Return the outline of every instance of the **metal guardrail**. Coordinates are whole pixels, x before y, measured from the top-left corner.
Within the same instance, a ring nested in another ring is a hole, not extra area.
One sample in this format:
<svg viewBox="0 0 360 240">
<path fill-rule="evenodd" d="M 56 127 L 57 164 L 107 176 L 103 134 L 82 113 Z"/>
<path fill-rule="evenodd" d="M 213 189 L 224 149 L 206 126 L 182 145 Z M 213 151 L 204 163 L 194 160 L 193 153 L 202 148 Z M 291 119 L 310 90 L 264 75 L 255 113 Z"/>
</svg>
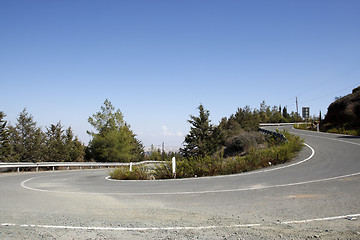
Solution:
<svg viewBox="0 0 360 240">
<path fill-rule="evenodd" d="M 264 134 L 269 135 L 271 135 L 280 140 L 283 141 L 287 142 L 287 141 L 286 137 L 282 134 L 277 132 L 267 130 L 260 128 L 257 130 Z"/>
<path fill-rule="evenodd" d="M 259 126 L 260 124 L 260 128 L 257 130 L 264 134 L 268 135 L 272 135 L 276 138 L 282 141 L 287 141 L 286 137 L 282 134 L 280 133 L 268 130 L 266 130 L 262 128 L 261 127 L 272 126 L 285 126 L 299 124 L 304 124 L 302 123 L 260 123 Z"/>
<path fill-rule="evenodd" d="M 306 122 L 297 122 L 295 123 L 260 123 L 259 125 L 264 127 L 269 126 L 285 126 L 299 124 L 306 124 Z"/>
<path fill-rule="evenodd" d="M 18 163 L 20 162 L 6 163 L 7 162 L 0 163 L 0 172 L 5 171 L 9 169 L 16 169 L 19 173 L 21 169 L 28 168 L 32 168 L 36 170 L 37 172 L 41 168 L 49 168 L 53 170 L 51 171 L 55 171 L 55 169 L 60 167 L 64 167 L 68 170 L 75 168 L 81 169 L 84 168 L 91 168 L 89 169 L 106 167 L 111 168 L 109 167 L 127 166 L 132 166 L 146 164 L 162 163 L 164 161 L 143 161 L 141 162 L 118 163 L 98 163 L 76 162 L 49 162 L 27 163 Z"/>
</svg>

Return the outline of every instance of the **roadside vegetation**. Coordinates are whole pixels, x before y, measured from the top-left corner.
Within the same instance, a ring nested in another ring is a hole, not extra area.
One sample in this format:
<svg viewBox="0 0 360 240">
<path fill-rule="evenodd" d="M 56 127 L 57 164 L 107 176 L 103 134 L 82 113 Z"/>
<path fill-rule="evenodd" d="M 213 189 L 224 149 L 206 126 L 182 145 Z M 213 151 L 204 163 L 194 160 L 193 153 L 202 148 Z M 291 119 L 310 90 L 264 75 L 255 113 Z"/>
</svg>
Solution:
<svg viewBox="0 0 360 240">
<path fill-rule="evenodd" d="M 334 102 L 329 105 L 327 114 L 326 115 L 324 121 L 321 122 L 321 130 L 332 133 L 339 133 L 344 134 L 355 135 L 360 136 L 360 86 L 352 90 L 352 94 L 342 97 L 337 97 Z"/>
<path fill-rule="evenodd" d="M 0 161 L 7 162 L 37 162 L 41 161 L 62 162 L 68 162 L 83 161 L 85 153 L 85 147 L 74 134 L 72 128 L 70 127 L 65 130 L 60 121 L 45 128 L 45 131 L 39 128 L 31 115 L 30 115 L 25 108 L 19 115 L 14 126 L 8 125 L 4 119 L 6 115 L 2 112 L 0 112 Z"/>
<path fill-rule="evenodd" d="M 20 113 L 15 125 L 9 125 L 5 119 L 6 115 L 0 111 L 0 162 L 64 162 L 87 161 L 112 162 L 136 162 L 146 160 L 152 160 L 163 161 L 163 164 L 159 164 L 150 168 L 143 166 L 134 166 L 131 173 L 128 167 L 119 168 L 110 173 L 111 177 L 117 179 L 149 179 L 170 178 L 174 177 L 169 162 L 174 156 L 177 161 L 177 170 L 176 174 L 178 178 L 238 173 L 285 162 L 291 159 L 301 147 L 301 140 L 284 131 L 287 141 L 277 138 L 272 135 L 264 135 L 258 131 L 259 123 L 290 122 L 300 118 L 293 112 L 289 114 L 285 108 L 275 106 L 271 107 L 262 102 L 259 110 L 248 107 L 238 108 L 237 112 L 228 118 L 223 118 L 218 125 L 211 124 L 210 113 L 202 104 L 198 107 L 199 116 L 191 116 L 188 121 L 190 125 L 190 132 L 186 135 L 182 148 L 177 152 L 167 152 L 153 147 L 145 153 L 144 147 L 125 120 L 121 111 L 113 106 L 107 98 L 98 112 L 89 117 L 88 121 L 93 130 L 88 132 L 92 139 L 87 146 L 80 142 L 70 127 L 65 130 L 60 121 L 42 129 L 38 127 L 32 116 L 25 109 Z"/>
<path fill-rule="evenodd" d="M 210 113 L 205 109 L 203 105 L 198 106 L 199 116 L 190 116 L 190 132 L 186 135 L 183 147 L 180 150 L 180 156 L 177 156 L 176 173 L 176 178 L 181 178 L 209 176 L 240 173 L 286 162 L 292 159 L 301 150 L 303 142 L 300 138 L 285 131 L 276 135 L 274 134 L 265 135 L 259 132 L 259 123 L 262 119 L 266 119 L 270 120 L 272 116 L 277 115 L 282 117 L 277 108 L 273 111 L 266 107 L 265 110 L 269 109 L 268 114 L 264 111 L 260 110 L 251 110 L 248 106 L 243 109 L 239 108 L 236 114 L 232 115 L 229 119 L 223 118 L 219 125 L 213 125 L 209 119 Z M 169 161 L 156 165 L 152 170 L 145 167 L 135 168 L 130 172 L 129 167 L 123 167 L 113 170 L 110 174 L 111 178 L 118 179 L 163 179 L 174 178 L 171 164 Z M 285 138 L 278 138 L 279 134 L 283 134 Z M 139 171 L 139 176 L 134 173 Z"/>
<path fill-rule="evenodd" d="M 320 123 L 320 131 L 324 132 L 357 136 L 360 136 L 360 87 L 356 87 L 358 88 L 353 89 L 352 93 L 346 96 L 342 97 L 336 97 L 334 102 L 329 105 L 327 113 L 324 119 L 321 118 L 321 113 L 319 119 L 313 118 L 309 119 L 307 123 L 293 125 L 296 129 L 308 130 L 317 131 L 317 124 Z"/>
</svg>

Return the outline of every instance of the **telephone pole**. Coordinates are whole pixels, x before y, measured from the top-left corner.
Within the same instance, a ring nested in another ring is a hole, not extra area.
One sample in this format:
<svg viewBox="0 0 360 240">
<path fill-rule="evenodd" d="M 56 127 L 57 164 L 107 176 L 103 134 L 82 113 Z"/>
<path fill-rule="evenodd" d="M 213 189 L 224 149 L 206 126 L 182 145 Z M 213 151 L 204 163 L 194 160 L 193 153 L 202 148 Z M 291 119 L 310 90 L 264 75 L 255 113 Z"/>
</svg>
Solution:
<svg viewBox="0 0 360 240">
<path fill-rule="evenodd" d="M 162 142 L 162 159 L 164 162 L 165 154 L 165 144 L 166 143 Z"/>
</svg>

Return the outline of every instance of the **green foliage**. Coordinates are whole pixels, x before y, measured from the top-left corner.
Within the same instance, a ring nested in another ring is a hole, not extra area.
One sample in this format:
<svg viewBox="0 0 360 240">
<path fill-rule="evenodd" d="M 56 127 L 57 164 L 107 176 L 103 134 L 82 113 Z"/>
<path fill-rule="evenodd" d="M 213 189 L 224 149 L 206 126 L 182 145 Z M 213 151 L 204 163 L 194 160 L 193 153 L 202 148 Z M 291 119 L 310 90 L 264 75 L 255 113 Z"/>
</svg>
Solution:
<svg viewBox="0 0 360 240">
<path fill-rule="evenodd" d="M 89 144 L 89 152 L 92 158 L 98 161 L 111 162 L 122 162 L 139 161 L 144 158 L 144 153 L 142 143 L 136 139 L 136 135 L 131 130 L 129 125 L 123 120 L 123 115 L 119 109 L 115 111 L 114 107 L 109 100 L 105 99 L 104 106 L 101 106 L 101 110 L 88 119 L 88 121 L 94 128 L 97 132 L 88 132 L 93 138 Z"/>
<path fill-rule="evenodd" d="M 329 133 L 343 134 L 347 135 L 360 136 L 360 129 L 346 130 L 348 129 L 340 128 L 333 128 L 326 131 Z"/>
<path fill-rule="evenodd" d="M 159 161 L 163 160 L 163 154 L 161 150 L 159 149 L 161 148 L 155 148 L 154 145 L 151 145 L 151 149 L 150 147 L 149 153 L 146 158 L 149 160 L 155 161 Z"/>
<path fill-rule="evenodd" d="M 34 122 L 33 117 L 24 109 L 19 115 L 16 125 L 3 128 L 1 126 L 5 127 L 5 124 L 0 124 L 0 133 L 4 130 L 6 134 L 0 134 L 0 138 L 6 135 L 6 147 L 4 141 L 0 141 L 1 146 L 0 151 L 1 152 L 0 156 L 2 161 L 15 162 L 19 161 L 23 162 L 34 161 L 32 162 L 47 161 L 52 161 L 56 162 L 63 161 L 82 161 L 84 157 L 84 145 L 75 137 L 70 127 L 65 132 L 59 121 L 56 125 L 52 124 L 46 128 L 45 134 L 41 129 L 36 126 L 36 122 Z M 6 150 L 6 154 L 2 152 Z"/>
<path fill-rule="evenodd" d="M 199 117 L 194 116 L 190 116 L 191 119 L 187 121 L 192 125 L 189 134 L 185 136 L 184 147 L 180 151 L 186 158 L 195 157 L 204 157 L 216 153 L 220 147 L 220 143 L 222 142 L 222 138 L 220 134 L 220 130 L 213 126 L 210 122 L 209 115 L 209 111 L 204 109 L 202 104 L 198 107 L 199 111 Z"/>
<path fill-rule="evenodd" d="M 9 136 L 9 134 L 7 126 L 7 121 L 4 120 L 4 119 L 6 115 L 1 111 L 0 112 L 0 161 L 5 161 L 7 157 L 10 153 Z"/>
<path fill-rule="evenodd" d="M 63 160 L 63 155 L 65 152 L 64 138 L 62 126 L 61 125 L 59 121 L 56 125 L 52 124 L 49 127 L 45 128 L 48 130 L 45 132 L 46 140 L 46 144 L 45 142 L 46 148 L 46 153 L 45 160 L 51 162 L 51 161 L 58 162 L 62 160 Z"/>
<path fill-rule="evenodd" d="M 127 166 L 128 167 L 119 167 L 114 169 L 113 171 L 109 172 L 109 174 L 112 179 L 123 180 L 145 180 L 149 179 L 148 173 L 148 169 L 144 166 L 134 166 L 132 167 L 132 171 L 129 170 L 131 169 Z"/>
<path fill-rule="evenodd" d="M 9 128 L 9 137 L 10 141 L 9 142 L 11 150 L 10 156 L 8 158 L 9 161 L 16 161 L 25 162 L 32 161 L 34 162 L 43 160 L 44 143 L 45 139 L 44 133 L 36 126 L 36 122 L 34 122 L 33 117 L 24 109 L 20 114 L 17 120 L 15 127 L 11 126 Z"/>
<path fill-rule="evenodd" d="M 45 153 L 45 157 L 44 155 L 46 161 L 55 162 L 67 162 L 80 161 L 84 159 L 85 149 L 83 145 L 74 135 L 70 126 L 65 132 L 59 121 L 56 125 L 52 124 L 46 128 L 47 130 L 45 133 L 45 146 L 46 148 Z"/>
<path fill-rule="evenodd" d="M 157 164 L 155 166 L 155 170 L 153 171 L 153 175 L 155 179 L 170 179 L 174 177 L 172 171 L 172 167 L 171 162 L 163 162 L 165 163 Z M 180 162 L 182 161 L 177 161 L 177 165 Z"/>
<path fill-rule="evenodd" d="M 76 136 L 74 137 L 73 131 L 72 130 L 70 126 L 65 132 L 65 137 L 64 135 L 65 143 L 65 156 L 64 161 L 80 161 L 84 160 L 85 154 L 85 146 L 80 142 Z"/>
<path fill-rule="evenodd" d="M 335 133 L 341 133 L 346 134 L 357 135 L 360 131 L 360 87 L 356 87 L 358 88 L 353 89 L 352 93 L 347 95 L 343 97 L 340 97 L 335 101 L 329 105 L 327 113 L 324 119 L 321 124 L 321 129 L 324 131 L 329 131 Z"/>
<path fill-rule="evenodd" d="M 253 132 L 242 132 L 235 136 L 228 138 L 225 144 L 225 156 L 233 156 L 237 155 L 242 154 L 242 155 L 248 153 L 251 148 L 253 148 L 257 147 L 265 142 L 265 138 L 263 134 L 257 132 L 251 131 Z"/>
<path fill-rule="evenodd" d="M 210 176 L 226 174 L 232 174 L 244 172 L 266 167 L 270 165 L 274 165 L 284 163 L 292 159 L 302 148 L 303 141 L 297 136 L 292 135 L 285 131 L 281 133 L 284 134 L 288 141 L 279 143 L 271 143 L 268 148 L 252 148 L 246 156 L 237 156 L 225 159 L 223 159 L 221 153 L 217 156 L 193 157 L 177 161 L 176 174 L 177 178 L 184 178 L 193 177 Z M 156 166 L 154 173 L 155 178 L 173 178 L 172 173 L 171 164 L 165 163 Z"/>
</svg>

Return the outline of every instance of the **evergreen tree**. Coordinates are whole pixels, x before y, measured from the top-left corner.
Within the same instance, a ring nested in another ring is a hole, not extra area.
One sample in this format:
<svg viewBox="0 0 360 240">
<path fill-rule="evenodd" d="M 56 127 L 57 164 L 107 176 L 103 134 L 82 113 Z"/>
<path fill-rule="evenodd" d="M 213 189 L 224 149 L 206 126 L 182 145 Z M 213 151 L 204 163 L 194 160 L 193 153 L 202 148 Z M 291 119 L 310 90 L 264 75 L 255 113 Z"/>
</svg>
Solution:
<svg viewBox="0 0 360 240">
<path fill-rule="evenodd" d="M 46 128 L 47 130 L 45 134 L 46 138 L 45 146 L 46 146 L 45 154 L 45 158 L 47 161 L 58 162 L 71 162 L 80 161 L 84 160 L 85 148 L 83 144 L 75 137 L 71 128 L 71 127 L 65 130 L 59 121 L 56 125 L 52 124 Z"/>
<path fill-rule="evenodd" d="M 109 100 L 106 99 L 103 106 L 101 106 L 101 110 L 88 119 L 88 122 L 95 128 L 96 132 L 87 132 L 93 137 L 89 144 L 89 149 L 91 157 L 98 161 L 123 162 L 138 161 L 144 159 L 144 151 L 141 142 L 136 139 L 136 135 L 131 130 L 129 125 L 124 120 L 123 115 L 119 109 L 115 111 L 114 107 Z"/>
<path fill-rule="evenodd" d="M 0 112 L 0 161 L 6 161 L 8 156 L 10 153 L 9 138 L 9 134 L 7 126 L 6 127 L 7 123 L 8 122 L 3 119 L 7 116 L 1 111 Z"/>
<path fill-rule="evenodd" d="M 41 129 L 36 126 L 36 122 L 34 122 L 33 117 L 24 109 L 19 115 L 15 127 L 10 126 L 9 129 L 10 136 L 9 137 L 10 141 L 11 155 L 10 157 L 11 161 L 17 161 L 26 162 L 31 161 L 35 162 L 43 160 L 44 140 L 44 134 Z"/>
<path fill-rule="evenodd" d="M 45 132 L 46 140 L 46 153 L 45 157 L 46 161 L 53 162 L 57 162 L 64 161 L 64 155 L 68 154 L 65 151 L 64 140 L 63 131 L 64 133 L 63 127 L 59 121 L 56 125 L 52 124 L 48 127 L 46 129 L 48 130 Z"/>
<path fill-rule="evenodd" d="M 65 152 L 66 153 L 64 161 L 72 161 L 70 162 L 76 161 L 80 161 L 84 160 L 85 152 L 85 146 L 80 142 L 76 136 L 74 137 L 73 131 L 72 130 L 70 126 L 65 132 L 64 137 L 63 137 L 65 140 L 64 144 Z"/>
<path fill-rule="evenodd" d="M 184 144 L 184 148 L 180 149 L 181 153 L 186 157 L 203 157 L 212 155 L 217 152 L 220 146 L 222 141 L 220 131 L 216 128 L 210 123 L 209 115 L 209 111 L 204 109 L 202 104 L 198 107 L 199 111 L 199 117 L 194 116 L 190 116 L 191 119 L 187 121 L 192 125 L 189 134 L 185 138 Z"/>
<path fill-rule="evenodd" d="M 286 119 L 290 118 L 290 116 L 287 111 L 287 107 L 284 107 L 282 111 L 282 116 Z"/>
</svg>

